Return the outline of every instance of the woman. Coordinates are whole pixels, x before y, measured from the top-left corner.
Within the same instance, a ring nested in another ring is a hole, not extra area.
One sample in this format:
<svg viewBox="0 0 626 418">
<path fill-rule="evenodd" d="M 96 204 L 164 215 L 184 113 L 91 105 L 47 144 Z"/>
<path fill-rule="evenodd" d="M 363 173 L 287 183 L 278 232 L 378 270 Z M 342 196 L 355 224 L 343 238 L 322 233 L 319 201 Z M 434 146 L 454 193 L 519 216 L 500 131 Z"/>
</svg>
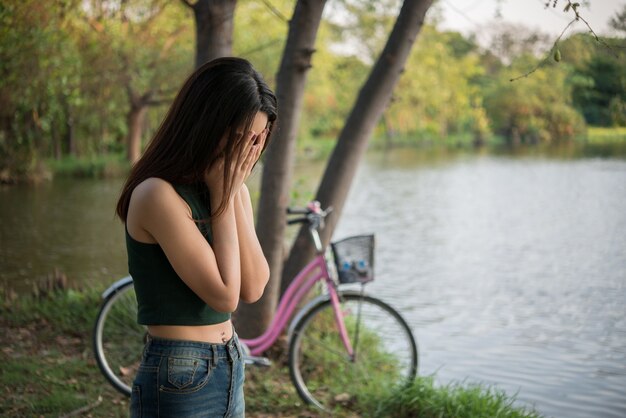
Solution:
<svg viewBox="0 0 626 418">
<path fill-rule="evenodd" d="M 162 124 L 139 161 L 134 165 L 117 204 L 117 214 L 125 222 L 129 269 L 134 281 L 138 304 L 138 322 L 147 326 L 149 336 L 132 390 L 130 414 L 134 417 L 239 417 L 244 416 L 243 366 L 241 349 L 230 319 L 240 300 L 251 303 L 260 298 L 269 277 L 269 269 L 255 233 L 250 195 L 244 183 L 265 147 L 276 117 L 276 97 L 248 61 L 236 58 L 220 58 L 206 64 L 195 71 L 183 85 Z"/>
</svg>

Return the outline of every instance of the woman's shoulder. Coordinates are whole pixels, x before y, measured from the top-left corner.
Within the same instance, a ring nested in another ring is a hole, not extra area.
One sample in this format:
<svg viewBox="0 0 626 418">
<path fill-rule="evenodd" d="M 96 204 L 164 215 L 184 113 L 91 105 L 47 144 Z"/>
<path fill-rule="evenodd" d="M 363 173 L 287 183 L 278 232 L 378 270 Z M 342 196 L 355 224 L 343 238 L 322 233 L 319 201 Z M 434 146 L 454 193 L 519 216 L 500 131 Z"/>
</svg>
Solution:
<svg viewBox="0 0 626 418">
<path fill-rule="evenodd" d="M 163 179 L 155 177 L 151 177 L 144 180 L 136 186 L 133 192 L 133 197 L 139 198 L 143 200 L 147 198 L 151 199 L 165 195 L 175 192 L 173 185 L 169 182 Z"/>
<path fill-rule="evenodd" d="M 171 183 L 163 179 L 155 177 L 151 177 L 144 180 L 135 187 L 132 194 L 131 199 L 136 205 L 152 207 L 155 206 L 161 206 L 173 200 L 177 201 L 180 197 Z"/>
</svg>

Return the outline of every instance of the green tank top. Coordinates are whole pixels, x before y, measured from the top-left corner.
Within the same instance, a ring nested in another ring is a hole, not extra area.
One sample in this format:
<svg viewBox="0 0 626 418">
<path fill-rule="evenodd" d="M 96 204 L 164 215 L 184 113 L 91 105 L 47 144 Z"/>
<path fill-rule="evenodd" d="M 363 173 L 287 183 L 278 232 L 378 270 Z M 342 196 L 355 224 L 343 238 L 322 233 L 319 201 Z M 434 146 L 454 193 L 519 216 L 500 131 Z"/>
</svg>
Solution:
<svg viewBox="0 0 626 418">
<path fill-rule="evenodd" d="M 126 242 L 128 257 L 129 272 L 133 279 L 138 305 L 138 323 L 145 325 L 207 325 L 220 323 L 230 319 L 230 313 L 220 313 L 211 308 L 190 289 L 177 274 L 169 262 L 164 252 L 159 244 L 143 243 L 132 238 L 126 228 Z M 188 185 L 174 187 L 177 192 L 190 206 L 194 221 L 209 220 L 208 190 L 203 186 Z M 198 227 L 210 244 L 212 240 L 209 222 L 197 222 Z"/>
</svg>

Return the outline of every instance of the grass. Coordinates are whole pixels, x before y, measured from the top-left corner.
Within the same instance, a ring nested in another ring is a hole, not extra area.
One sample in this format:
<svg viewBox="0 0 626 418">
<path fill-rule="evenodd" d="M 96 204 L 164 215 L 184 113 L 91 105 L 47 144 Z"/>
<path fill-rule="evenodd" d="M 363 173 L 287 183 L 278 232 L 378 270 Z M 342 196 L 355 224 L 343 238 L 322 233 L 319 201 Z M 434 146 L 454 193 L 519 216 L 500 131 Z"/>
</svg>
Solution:
<svg viewBox="0 0 626 418">
<path fill-rule="evenodd" d="M 622 144 L 626 143 L 626 127 L 588 127 L 587 134 L 587 138 L 586 142 L 593 144 Z"/>
<path fill-rule="evenodd" d="M 61 289 L 35 295 L 16 296 L 0 289 L 0 359 L 0 390 L 11 395 L 0 398 L 0 416 L 22 416 L 55 417 L 61 416 L 124 417 L 128 416 L 128 399 L 118 393 L 105 381 L 95 362 L 91 347 L 91 329 L 100 304 L 100 289 L 74 290 Z M 487 387 L 462 385 L 436 386 L 432 377 L 417 378 L 410 386 L 394 390 L 384 389 L 385 385 L 377 386 L 378 390 L 358 399 L 351 407 L 359 412 L 337 412 L 336 417 L 448 417 L 452 418 L 489 417 L 540 417 L 537 413 L 514 406 L 512 397 Z M 326 415 L 304 404 L 300 399 L 290 381 L 286 358 L 286 342 L 283 338 L 267 354 L 274 361 L 270 368 L 247 367 L 246 376 L 246 392 L 247 416 L 254 418 L 267 417 L 321 417 Z"/>
<path fill-rule="evenodd" d="M 54 176 L 64 177 L 87 178 L 104 178 L 121 177 L 127 174 L 130 166 L 124 155 L 120 154 L 106 154 L 81 158 L 70 156 L 66 156 L 59 160 L 49 160 L 47 164 L 50 168 Z"/>
<path fill-rule="evenodd" d="M 371 417 L 383 416 L 393 418 L 405 417 L 424 418 L 471 418 L 478 417 L 501 418 L 541 418 L 540 414 L 535 411 L 514 406 L 513 403 L 514 399 L 503 392 L 483 385 L 463 385 L 455 383 L 444 386 L 435 386 L 433 377 L 418 377 L 412 384 L 398 390 L 388 391 L 371 403 L 369 409 Z"/>
</svg>

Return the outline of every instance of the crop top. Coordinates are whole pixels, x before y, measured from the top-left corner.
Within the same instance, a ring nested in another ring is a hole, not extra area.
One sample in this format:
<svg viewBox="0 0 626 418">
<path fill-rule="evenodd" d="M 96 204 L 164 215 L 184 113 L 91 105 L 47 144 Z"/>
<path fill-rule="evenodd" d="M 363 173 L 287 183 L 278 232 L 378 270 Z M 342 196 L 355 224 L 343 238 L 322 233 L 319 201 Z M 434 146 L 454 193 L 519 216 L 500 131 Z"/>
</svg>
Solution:
<svg viewBox="0 0 626 418">
<path fill-rule="evenodd" d="M 230 319 L 230 313 L 217 312 L 209 306 L 189 288 L 174 270 L 161 247 L 158 243 L 142 243 L 132 238 L 126 229 L 126 242 L 128 257 L 129 272 L 133 279 L 138 305 L 138 312 L 137 319 L 139 324 L 148 325 L 207 325 L 221 323 Z M 182 186 L 174 185 L 175 190 L 185 200 L 192 210 L 192 216 L 201 231 L 210 244 L 212 240 L 209 219 L 208 191 L 206 186 L 186 185 Z"/>
</svg>

